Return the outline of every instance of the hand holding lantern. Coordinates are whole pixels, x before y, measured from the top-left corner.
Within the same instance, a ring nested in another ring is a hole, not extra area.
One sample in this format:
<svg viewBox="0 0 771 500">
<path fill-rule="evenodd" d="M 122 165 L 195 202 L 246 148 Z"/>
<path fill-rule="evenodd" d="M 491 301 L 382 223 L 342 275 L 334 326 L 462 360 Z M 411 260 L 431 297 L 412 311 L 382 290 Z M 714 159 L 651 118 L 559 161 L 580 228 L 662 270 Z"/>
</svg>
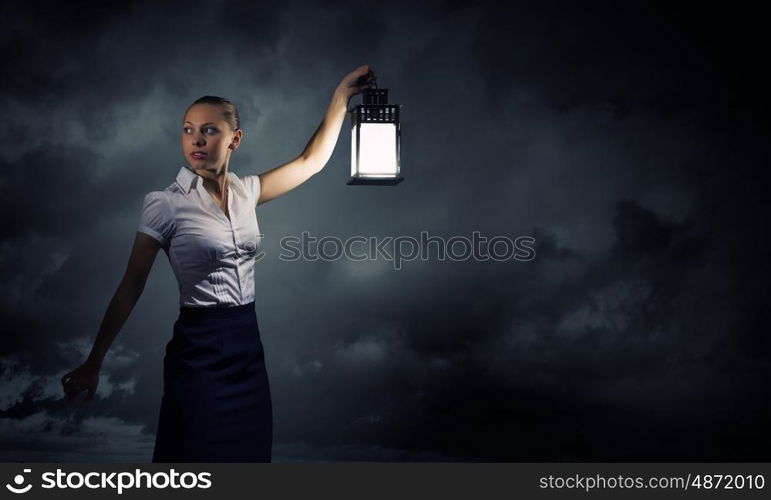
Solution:
<svg viewBox="0 0 771 500">
<path fill-rule="evenodd" d="M 338 85 L 338 89 L 348 100 L 352 97 L 360 93 L 365 89 L 370 88 L 377 88 L 377 78 L 371 66 L 367 65 L 362 65 L 344 77 Z"/>
</svg>

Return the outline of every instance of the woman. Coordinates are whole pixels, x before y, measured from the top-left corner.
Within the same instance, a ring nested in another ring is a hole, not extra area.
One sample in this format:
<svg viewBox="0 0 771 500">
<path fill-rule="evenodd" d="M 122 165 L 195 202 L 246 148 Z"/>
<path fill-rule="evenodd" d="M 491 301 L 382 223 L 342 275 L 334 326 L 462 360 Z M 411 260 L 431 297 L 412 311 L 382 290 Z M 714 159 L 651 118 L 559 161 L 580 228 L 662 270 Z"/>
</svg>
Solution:
<svg viewBox="0 0 771 500">
<path fill-rule="evenodd" d="M 254 208 L 295 188 L 323 169 L 334 149 L 350 98 L 365 89 L 376 87 L 373 69 L 365 64 L 344 77 L 335 90 L 323 120 L 298 158 L 264 173 L 240 178 L 228 170 L 231 155 L 239 146 L 243 136 L 236 108 L 226 99 L 206 95 L 191 105 L 184 115 L 182 146 L 188 165 L 181 167 L 175 182 L 162 191 L 150 192 L 145 198 L 140 223 L 124 277 L 108 307 L 89 357 L 81 366 L 61 377 L 68 402 L 86 390 L 86 400 L 94 399 L 103 358 L 140 296 L 158 250 L 164 248 L 179 284 L 181 309 L 164 357 L 164 389 L 152 462 L 271 462 L 272 404 L 254 304 L 254 264 L 260 237 Z"/>
</svg>

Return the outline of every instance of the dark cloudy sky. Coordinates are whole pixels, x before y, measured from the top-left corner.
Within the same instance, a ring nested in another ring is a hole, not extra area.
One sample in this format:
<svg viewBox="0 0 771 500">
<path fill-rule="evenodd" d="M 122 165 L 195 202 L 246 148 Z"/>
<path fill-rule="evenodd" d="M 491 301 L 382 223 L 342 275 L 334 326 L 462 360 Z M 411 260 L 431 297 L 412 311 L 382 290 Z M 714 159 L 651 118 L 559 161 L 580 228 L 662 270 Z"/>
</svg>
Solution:
<svg viewBox="0 0 771 500">
<path fill-rule="evenodd" d="M 317 126 L 341 77 L 362 64 L 371 64 L 392 102 L 402 104 L 404 182 L 395 187 L 348 186 L 350 140 L 346 124 L 326 169 L 289 194 L 256 208 L 266 255 L 256 266 L 256 306 L 274 399 L 274 460 L 499 461 L 695 461 L 771 460 L 769 432 L 768 242 L 768 82 L 763 17 L 743 7 L 655 7 L 649 2 L 233 2 L 15 2 L 4 5 L 0 33 L 4 62 L 0 88 L 0 206 L 4 215 L 0 244 L 0 459 L 7 461 L 150 461 L 162 389 L 162 358 L 178 312 L 178 289 L 165 254 L 159 253 L 145 291 L 106 359 L 97 400 L 66 406 L 58 379 L 83 361 L 126 265 L 145 193 L 169 186 L 184 161 L 180 143 L 182 114 L 190 103 L 204 94 L 227 96 L 239 106 L 245 137 L 230 166 L 239 175 L 260 173 L 297 156 Z M 458 236 L 533 236 L 536 255 L 530 262 L 412 260 L 396 271 L 389 261 L 280 261 L 278 240 L 305 231 L 317 237 Z"/>
</svg>

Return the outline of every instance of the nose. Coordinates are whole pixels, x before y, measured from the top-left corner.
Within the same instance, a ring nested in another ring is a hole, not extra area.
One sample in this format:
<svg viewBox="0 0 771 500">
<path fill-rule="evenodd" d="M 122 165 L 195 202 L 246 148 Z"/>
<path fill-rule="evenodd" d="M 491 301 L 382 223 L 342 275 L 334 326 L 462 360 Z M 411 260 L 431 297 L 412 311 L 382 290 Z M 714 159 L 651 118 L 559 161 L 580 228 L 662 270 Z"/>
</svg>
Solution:
<svg viewBox="0 0 771 500">
<path fill-rule="evenodd" d="M 193 134 L 193 145 L 197 147 L 201 146 L 205 144 L 204 136 L 200 132 Z"/>
</svg>

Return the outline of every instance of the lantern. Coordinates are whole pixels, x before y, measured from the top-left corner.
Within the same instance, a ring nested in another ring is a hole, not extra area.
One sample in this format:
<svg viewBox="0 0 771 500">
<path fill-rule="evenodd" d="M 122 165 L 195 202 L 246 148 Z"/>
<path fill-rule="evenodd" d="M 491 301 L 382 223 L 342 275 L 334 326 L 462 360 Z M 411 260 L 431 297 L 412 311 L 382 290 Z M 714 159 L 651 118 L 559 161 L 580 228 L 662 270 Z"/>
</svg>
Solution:
<svg viewBox="0 0 771 500">
<path fill-rule="evenodd" d="M 399 115 L 400 105 L 387 103 L 388 89 L 373 89 L 365 88 L 363 92 L 363 102 L 350 111 L 351 115 L 351 177 L 346 184 L 353 185 L 396 185 L 404 179 L 400 175 L 400 124 Z"/>
</svg>

